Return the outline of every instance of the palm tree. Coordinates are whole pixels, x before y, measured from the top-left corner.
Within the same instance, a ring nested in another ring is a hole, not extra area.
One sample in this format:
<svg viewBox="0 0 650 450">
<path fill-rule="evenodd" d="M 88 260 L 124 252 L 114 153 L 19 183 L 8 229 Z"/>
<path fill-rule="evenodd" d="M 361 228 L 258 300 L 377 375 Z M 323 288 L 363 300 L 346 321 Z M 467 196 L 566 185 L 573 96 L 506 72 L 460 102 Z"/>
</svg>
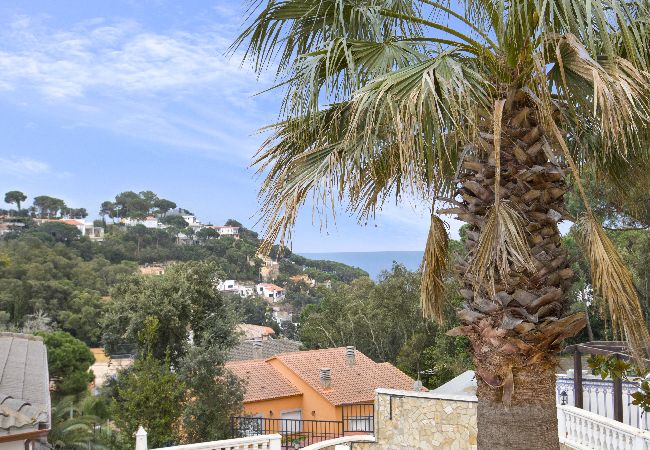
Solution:
<svg viewBox="0 0 650 450">
<path fill-rule="evenodd" d="M 269 127 L 270 134 L 254 161 L 265 177 L 260 193 L 267 244 L 288 239 L 299 210 L 309 197 L 318 208 L 343 203 L 363 221 L 380 209 L 388 198 L 418 197 L 434 206 L 442 202 L 451 207 L 436 213 L 454 214 L 469 225 L 466 242 L 469 258 L 453 267 L 462 275 L 465 305 L 458 313 L 463 325 L 449 332 L 469 337 L 478 380 L 478 445 L 486 449 L 559 449 L 554 393 L 556 354 L 565 339 L 585 327 L 584 313 L 567 315 L 567 291 L 573 274 L 556 224 L 562 220 L 575 219 L 591 265 L 595 292 L 607 300 L 615 327 L 626 338 L 637 356 L 644 352 L 650 340 L 630 275 L 590 208 L 579 178 L 588 172 L 612 189 L 622 191 L 631 174 L 646 171 L 649 156 L 650 78 L 650 7 L 646 0 L 477 0 L 455 3 L 424 0 L 256 0 L 251 5 L 251 22 L 233 46 L 259 73 L 277 65 L 278 88 L 285 90 L 280 121 Z M 443 279 L 447 266 L 447 236 L 444 224 L 433 211 L 423 266 L 422 297 L 424 314 L 441 320 Z M 563 205 L 572 178 L 587 210 L 580 218 L 572 218 Z"/>
<path fill-rule="evenodd" d="M 49 434 L 48 439 L 54 449 L 84 450 L 89 449 L 103 450 L 109 448 L 103 441 L 107 440 L 109 435 L 98 426 L 104 421 L 97 414 L 99 399 L 88 396 L 78 401 L 72 395 L 61 399 L 52 409 L 52 429 Z"/>
</svg>

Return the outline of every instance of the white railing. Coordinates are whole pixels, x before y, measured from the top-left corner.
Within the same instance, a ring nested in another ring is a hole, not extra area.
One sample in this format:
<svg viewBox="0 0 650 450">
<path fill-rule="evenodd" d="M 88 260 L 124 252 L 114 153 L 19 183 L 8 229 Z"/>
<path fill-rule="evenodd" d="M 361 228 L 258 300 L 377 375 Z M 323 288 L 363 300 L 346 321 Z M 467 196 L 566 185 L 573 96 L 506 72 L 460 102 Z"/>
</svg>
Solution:
<svg viewBox="0 0 650 450">
<path fill-rule="evenodd" d="M 613 397 L 614 397 L 613 386 L 613 381 L 610 379 L 603 380 L 599 377 L 583 372 L 583 380 L 582 384 L 583 392 L 583 408 L 588 411 L 613 419 L 614 419 Z M 625 381 L 622 383 L 623 399 L 623 421 L 624 423 L 643 430 L 650 430 L 650 417 L 640 407 L 631 404 L 632 400 L 631 394 L 639 390 L 639 383 L 635 382 Z M 557 375 L 556 388 L 556 400 L 559 405 L 561 402 L 561 393 L 565 392 L 568 398 L 567 405 L 575 405 L 573 370 L 566 374 Z"/>
<path fill-rule="evenodd" d="M 375 437 L 372 435 L 352 435 L 328 440 L 313 444 L 303 448 L 302 450 L 319 450 L 324 449 L 329 447 L 344 446 L 351 443 L 358 442 L 375 442 Z"/>
<path fill-rule="evenodd" d="M 150 450 L 281 450 L 281 436 L 277 434 L 254 436 L 241 438 L 182 445 Z M 146 431 L 141 426 L 136 433 L 136 445 L 135 450 L 148 450 L 147 437 Z"/>
<path fill-rule="evenodd" d="M 571 406 L 563 405 L 557 405 L 558 429 L 560 442 L 573 449 L 584 450 L 596 449 L 609 450 L 650 450 L 650 433 L 589 411 Z"/>
</svg>

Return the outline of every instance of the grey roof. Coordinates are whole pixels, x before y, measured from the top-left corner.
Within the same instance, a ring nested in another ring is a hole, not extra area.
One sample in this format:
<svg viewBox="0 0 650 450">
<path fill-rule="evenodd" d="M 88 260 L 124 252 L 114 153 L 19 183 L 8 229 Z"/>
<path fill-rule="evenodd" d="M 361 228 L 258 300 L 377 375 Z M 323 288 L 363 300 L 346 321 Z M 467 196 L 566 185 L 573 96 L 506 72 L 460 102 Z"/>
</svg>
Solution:
<svg viewBox="0 0 650 450">
<path fill-rule="evenodd" d="M 50 410 L 49 377 L 47 361 L 47 351 L 41 337 L 31 335 L 5 332 L 0 334 L 0 435 L 13 434 L 37 429 L 50 428 Z"/>
<path fill-rule="evenodd" d="M 300 350 L 301 343 L 296 341 L 282 338 L 283 339 L 269 339 L 258 341 L 262 344 L 260 349 L 256 351 L 254 347 L 254 340 L 244 340 L 237 344 L 231 351 L 228 359 L 231 361 L 237 361 L 269 358 L 279 353 L 291 352 L 295 352 Z"/>
</svg>

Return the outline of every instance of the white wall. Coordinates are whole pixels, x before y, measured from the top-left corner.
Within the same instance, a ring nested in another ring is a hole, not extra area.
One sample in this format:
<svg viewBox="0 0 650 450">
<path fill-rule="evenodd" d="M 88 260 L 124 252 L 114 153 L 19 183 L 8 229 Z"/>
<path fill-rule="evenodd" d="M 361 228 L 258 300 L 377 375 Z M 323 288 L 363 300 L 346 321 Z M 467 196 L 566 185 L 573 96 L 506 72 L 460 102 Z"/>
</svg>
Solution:
<svg viewBox="0 0 650 450">
<path fill-rule="evenodd" d="M 24 440 L 19 440 L 17 441 L 1 443 L 0 444 L 0 450 L 24 450 L 25 448 Z"/>
</svg>

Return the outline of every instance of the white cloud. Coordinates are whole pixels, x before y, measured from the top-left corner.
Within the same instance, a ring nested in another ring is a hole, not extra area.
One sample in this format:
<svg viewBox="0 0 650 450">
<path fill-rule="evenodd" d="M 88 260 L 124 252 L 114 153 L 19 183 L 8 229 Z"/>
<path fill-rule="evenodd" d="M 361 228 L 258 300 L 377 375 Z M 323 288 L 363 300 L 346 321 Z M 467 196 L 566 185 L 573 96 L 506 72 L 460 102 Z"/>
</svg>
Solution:
<svg viewBox="0 0 650 450">
<path fill-rule="evenodd" d="M 228 27 L 215 26 L 164 32 L 146 30 L 134 20 L 110 21 L 101 18 L 85 20 L 65 30 L 51 29 L 43 22 L 27 17 L 18 17 L 0 32 L 0 94 L 25 108 L 38 108 L 62 122 L 63 127 L 94 127 L 135 138 L 218 157 L 234 156 L 239 159 L 249 158 L 260 140 L 249 137 L 255 130 L 273 120 L 272 116 L 262 110 L 265 100 L 253 99 L 251 95 L 262 89 L 253 73 L 240 67 L 241 57 L 226 58 L 224 54 L 234 37 L 223 34 Z"/>
<path fill-rule="evenodd" d="M 48 173 L 50 172 L 50 167 L 46 163 L 29 158 L 17 158 L 0 158 L 0 173 L 16 176 L 30 176 Z"/>
<path fill-rule="evenodd" d="M 143 30 L 133 21 L 106 23 L 102 21 L 89 21 L 71 31 L 54 30 L 35 24 L 27 18 L 21 16 L 2 34 L 4 45 L 0 52 L 0 85 L 7 89 L 30 87 L 53 99 L 83 96 L 95 90 L 111 90 L 112 95 L 164 93 L 228 80 L 230 90 L 245 88 L 252 75 L 241 71 L 234 60 L 229 60 L 223 56 L 228 41 L 214 29 L 207 29 L 194 33 L 179 31 L 163 34 Z"/>
</svg>

